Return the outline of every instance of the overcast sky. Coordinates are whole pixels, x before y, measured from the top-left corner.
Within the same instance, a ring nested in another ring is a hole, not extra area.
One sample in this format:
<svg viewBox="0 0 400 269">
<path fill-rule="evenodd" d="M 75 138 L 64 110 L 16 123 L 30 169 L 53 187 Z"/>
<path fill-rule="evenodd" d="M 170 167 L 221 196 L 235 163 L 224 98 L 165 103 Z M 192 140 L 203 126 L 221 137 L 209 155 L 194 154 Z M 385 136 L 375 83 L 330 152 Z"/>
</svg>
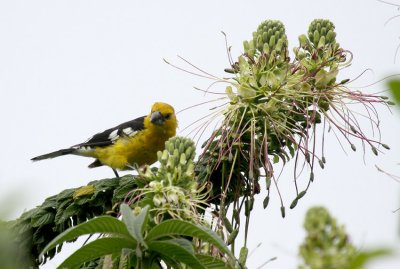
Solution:
<svg viewBox="0 0 400 269">
<path fill-rule="evenodd" d="M 0 154 L 0 201 L 2 210 L 12 209 L 7 218 L 15 218 L 24 211 L 42 203 L 44 199 L 65 189 L 85 185 L 88 181 L 114 176 L 110 168 L 87 169 L 90 159 L 71 156 L 35 163 L 29 160 L 34 156 L 82 142 L 93 134 L 128 120 L 147 114 L 153 102 L 162 101 L 175 105 L 176 111 L 213 98 L 194 90 L 193 85 L 204 89 L 212 82 L 179 71 L 164 63 L 163 58 L 186 68 L 191 68 L 177 58 L 177 54 L 209 72 L 221 76 L 225 75 L 223 71 L 229 64 L 221 31 L 226 32 L 234 58 L 242 52 L 242 42 L 249 39 L 261 21 L 268 19 L 279 19 L 285 24 L 290 48 L 298 44 L 297 37 L 306 32 L 309 24 L 315 18 L 326 18 L 332 20 L 336 26 L 338 40 L 343 47 L 354 53 L 353 65 L 341 72 L 340 78 L 355 78 L 365 70 L 369 70 L 351 85 L 357 87 L 369 85 L 390 74 L 400 73 L 400 53 L 394 63 L 396 49 L 400 42 L 400 17 L 385 25 L 386 20 L 400 13 L 396 7 L 373 0 L 345 1 L 210 1 L 82 1 L 18 1 L 0 0 L 0 116 L 1 122 L 0 139 L 2 147 Z M 294 210 L 288 210 L 285 220 L 280 217 L 278 196 L 274 192 L 269 208 L 263 211 L 261 204 L 263 193 L 259 196 L 251 226 L 249 248 L 254 251 L 249 258 L 249 268 L 256 268 L 270 258 L 277 257 L 276 261 L 270 263 L 264 268 L 295 268 L 298 263 L 298 247 L 304 236 L 302 224 L 305 211 L 312 205 L 325 205 L 340 222 L 345 224 L 354 244 L 363 249 L 380 246 L 391 246 L 399 248 L 399 213 L 391 212 L 400 207 L 400 184 L 377 171 L 375 165 L 400 176 L 399 113 L 394 109 L 393 113 L 379 107 L 382 141 L 391 146 L 392 150 L 375 158 L 368 148 L 363 162 L 363 151 L 344 153 L 333 135 L 327 135 L 326 153 L 327 163 L 325 170 L 316 169 L 316 179 L 309 191 Z M 295 194 L 290 164 L 279 182 L 284 200 L 289 205 Z M 178 114 L 181 132 L 190 123 L 208 113 L 208 105 Z M 369 268 L 398 268 L 400 260 L 398 256 L 391 259 L 374 263 Z M 386 90 L 384 83 L 379 83 L 369 87 L 357 88 L 369 93 Z M 54 268 L 64 256 L 60 255 L 42 268 Z M 214 91 L 224 91 L 224 85 L 213 87 Z"/>
</svg>

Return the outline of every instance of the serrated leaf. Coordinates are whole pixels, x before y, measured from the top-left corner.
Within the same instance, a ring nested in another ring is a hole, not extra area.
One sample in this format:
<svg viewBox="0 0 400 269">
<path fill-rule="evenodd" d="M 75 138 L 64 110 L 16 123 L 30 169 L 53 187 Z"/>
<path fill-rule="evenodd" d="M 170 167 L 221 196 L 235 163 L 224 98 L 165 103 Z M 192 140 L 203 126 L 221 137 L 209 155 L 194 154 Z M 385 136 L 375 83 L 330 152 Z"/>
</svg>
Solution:
<svg viewBox="0 0 400 269">
<path fill-rule="evenodd" d="M 159 253 L 163 256 L 167 256 L 172 260 L 178 261 L 187 265 L 194 269 L 207 269 L 200 262 L 193 253 L 189 252 L 186 248 L 182 246 L 173 240 L 166 240 L 164 241 L 153 241 L 148 243 L 149 250 L 154 251 Z"/>
<path fill-rule="evenodd" d="M 32 217 L 31 223 L 32 227 L 39 227 L 50 223 L 54 221 L 55 214 L 51 212 L 49 212 L 45 210 L 41 210 L 34 215 Z"/>
<path fill-rule="evenodd" d="M 106 255 L 121 252 L 124 248 L 132 249 L 136 249 L 136 244 L 132 240 L 125 238 L 101 238 L 87 244 L 80 248 L 66 259 L 58 268 L 76 268 L 84 263 L 103 256 Z"/>
<path fill-rule="evenodd" d="M 149 206 L 145 206 L 137 216 L 134 215 L 131 208 L 126 204 L 121 204 L 120 210 L 122 214 L 122 219 L 126 226 L 130 234 L 135 240 L 139 242 L 139 244 L 146 247 L 147 249 L 147 245 L 144 239 L 143 234 L 144 227 L 147 223 Z"/>
<path fill-rule="evenodd" d="M 72 199 L 72 196 L 76 189 L 67 189 L 63 191 L 57 195 L 57 202 L 59 202 L 65 199 Z"/>
<path fill-rule="evenodd" d="M 62 211 L 62 215 L 61 216 L 58 220 L 58 222 L 63 222 L 69 218 L 74 215 L 78 215 L 78 214 L 80 211 L 81 207 L 77 205 L 73 204 L 70 204 L 66 209 Z"/>
<path fill-rule="evenodd" d="M 54 209 L 57 205 L 57 196 L 53 196 L 49 197 L 45 200 L 41 206 L 42 209 L 47 208 L 52 208 Z"/>
<path fill-rule="evenodd" d="M 233 255 L 220 237 L 212 230 L 202 226 L 185 221 L 181 220 L 168 220 L 161 223 L 150 230 L 146 238 L 147 243 L 148 242 L 159 238 L 177 235 L 184 236 L 189 236 L 198 238 L 210 243 L 216 247 L 221 251 L 230 256 L 228 257 L 234 258 Z"/>
<path fill-rule="evenodd" d="M 71 228 L 62 233 L 52 240 L 43 250 L 39 256 L 41 256 L 45 253 L 59 244 L 76 238 L 82 235 L 100 233 L 117 234 L 126 237 L 134 243 L 134 239 L 130 235 L 126 226 L 122 222 L 115 218 L 108 216 L 101 216 Z"/>
</svg>

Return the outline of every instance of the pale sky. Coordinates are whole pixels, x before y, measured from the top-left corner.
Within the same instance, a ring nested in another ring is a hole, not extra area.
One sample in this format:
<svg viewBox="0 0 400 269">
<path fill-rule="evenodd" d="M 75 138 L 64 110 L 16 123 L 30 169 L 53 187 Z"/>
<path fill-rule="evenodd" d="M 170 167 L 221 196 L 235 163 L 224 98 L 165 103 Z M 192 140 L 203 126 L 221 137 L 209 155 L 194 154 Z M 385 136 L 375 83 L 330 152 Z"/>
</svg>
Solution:
<svg viewBox="0 0 400 269">
<path fill-rule="evenodd" d="M 285 24 L 290 48 L 298 44 L 297 37 L 306 32 L 309 24 L 314 18 L 328 18 L 336 25 L 337 39 L 343 47 L 353 52 L 354 58 L 351 66 L 339 74 L 340 78 L 355 78 L 365 70 L 369 70 L 351 85 L 355 87 L 370 85 L 387 75 L 400 72 L 400 53 L 394 63 L 396 49 L 400 42 L 400 17 L 384 25 L 390 17 L 400 14 L 398 8 L 373 0 L 341 1 L 198 1 L 74 1 L 17 1 L 0 0 L 0 109 L 2 150 L 0 154 L 0 212 L 10 209 L 9 218 L 13 218 L 43 202 L 45 198 L 69 188 L 85 185 L 90 181 L 114 176 L 110 168 L 87 169 L 90 159 L 71 156 L 35 163 L 29 160 L 35 156 L 82 142 L 95 133 L 148 113 L 153 102 L 162 101 L 170 103 L 178 110 L 212 99 L 193 89 L 193 85 L 205 89 L 212 82 L 179 71 L 164 63 L 163 58 L 189 69 L 176 55 L 182 56 L 197 66 L 219 76 L 226 76 L 222 70 L 229 66 L 222 31 L 227 34 L 234 58 L 242 52 L 242 41 L 250 39 L 260 22 L 267 19 L 281 20 Z M 295 268 L 298 263 L 298 246 L 304 237 L 302 222 L 307 208 L 316 205 L 326 206 L 340 223 L 344 223 L 355 245 L 363 249 L 382 246 L 400 247 L 400 212 L 393 213 L 400 205 L 400 184 L 376 170 L 375 164 L 391 173 L 399 175 L 400 147 L 398 140 L 400 115 L 398 110 L 393 109 L 393 113 L 379 106 L 382 141 L 392 149 L 376 158 L 367 147 L 364 163 L 360 144 L 356 144 L 360 150 L 354 154 L 348 146 L 347 155 L 343 152 L 334 136 L 327 135 L 326 151 L 327 164 L 324 170 L 316 169 L 316 179 L 307 194 L 292 211 L 288 209 L 285 220 L 280 217 L 278 197 L 274 191 L 267 211 L 262 209 L 263 192 L 258 198 L 250 230 L 249 249 L 253 252 L 249 258 L 248 267 L 255 268 L 274 256 L 278 259 L 263 268 Z M 288 165 L 279 182 L 287 208 L 295 195 L 292 179 L 292 166 Z M 179 113 L 180 133 L 190 123 L 206 114 L 210 105 Z M 400 258 L 398 252 L 396 257 L 372 263 L 369 269 L 399 268 Z M 369 93 L 386 90 L 385 84 L 379 83 L 368 87 L 356 88 Z M 64 252 L 42 268 L 53 268 L 66 257 Z M 217 85 L 212 90 L 223 91 L 225 85 Z"/>
</svg>

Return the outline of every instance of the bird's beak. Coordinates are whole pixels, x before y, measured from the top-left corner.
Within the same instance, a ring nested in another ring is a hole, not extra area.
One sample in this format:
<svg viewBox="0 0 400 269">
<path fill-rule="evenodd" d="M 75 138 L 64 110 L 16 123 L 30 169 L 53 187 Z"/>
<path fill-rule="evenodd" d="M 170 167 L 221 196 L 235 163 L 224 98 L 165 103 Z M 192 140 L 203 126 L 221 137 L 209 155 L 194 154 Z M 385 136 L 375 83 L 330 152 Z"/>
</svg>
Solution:
<svg viewBox="0 0 400 269">
<path fill-rule="evenodd" d="M 163 124 L 165 120 L 163 116 L 159 111 L 156 111 L 152 113 L 150 117 L 150 121 L 154 124 L 158 125 L 162 125 Z"/>
</svg>

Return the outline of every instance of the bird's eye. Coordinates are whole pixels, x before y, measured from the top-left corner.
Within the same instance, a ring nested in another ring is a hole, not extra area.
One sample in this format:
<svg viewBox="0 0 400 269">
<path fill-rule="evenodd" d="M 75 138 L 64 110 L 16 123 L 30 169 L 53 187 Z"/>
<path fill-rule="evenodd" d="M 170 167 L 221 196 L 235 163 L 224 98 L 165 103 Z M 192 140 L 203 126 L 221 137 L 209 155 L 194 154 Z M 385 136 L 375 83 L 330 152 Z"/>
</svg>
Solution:
<svg viewBox="0 0 400 269">
<path fill-rule="evenodd" d="M 170 112 L 169 114 L 166 114 L 164 118 L 167 119 L 169 119 L 171 116 Z"/>
</svg>

